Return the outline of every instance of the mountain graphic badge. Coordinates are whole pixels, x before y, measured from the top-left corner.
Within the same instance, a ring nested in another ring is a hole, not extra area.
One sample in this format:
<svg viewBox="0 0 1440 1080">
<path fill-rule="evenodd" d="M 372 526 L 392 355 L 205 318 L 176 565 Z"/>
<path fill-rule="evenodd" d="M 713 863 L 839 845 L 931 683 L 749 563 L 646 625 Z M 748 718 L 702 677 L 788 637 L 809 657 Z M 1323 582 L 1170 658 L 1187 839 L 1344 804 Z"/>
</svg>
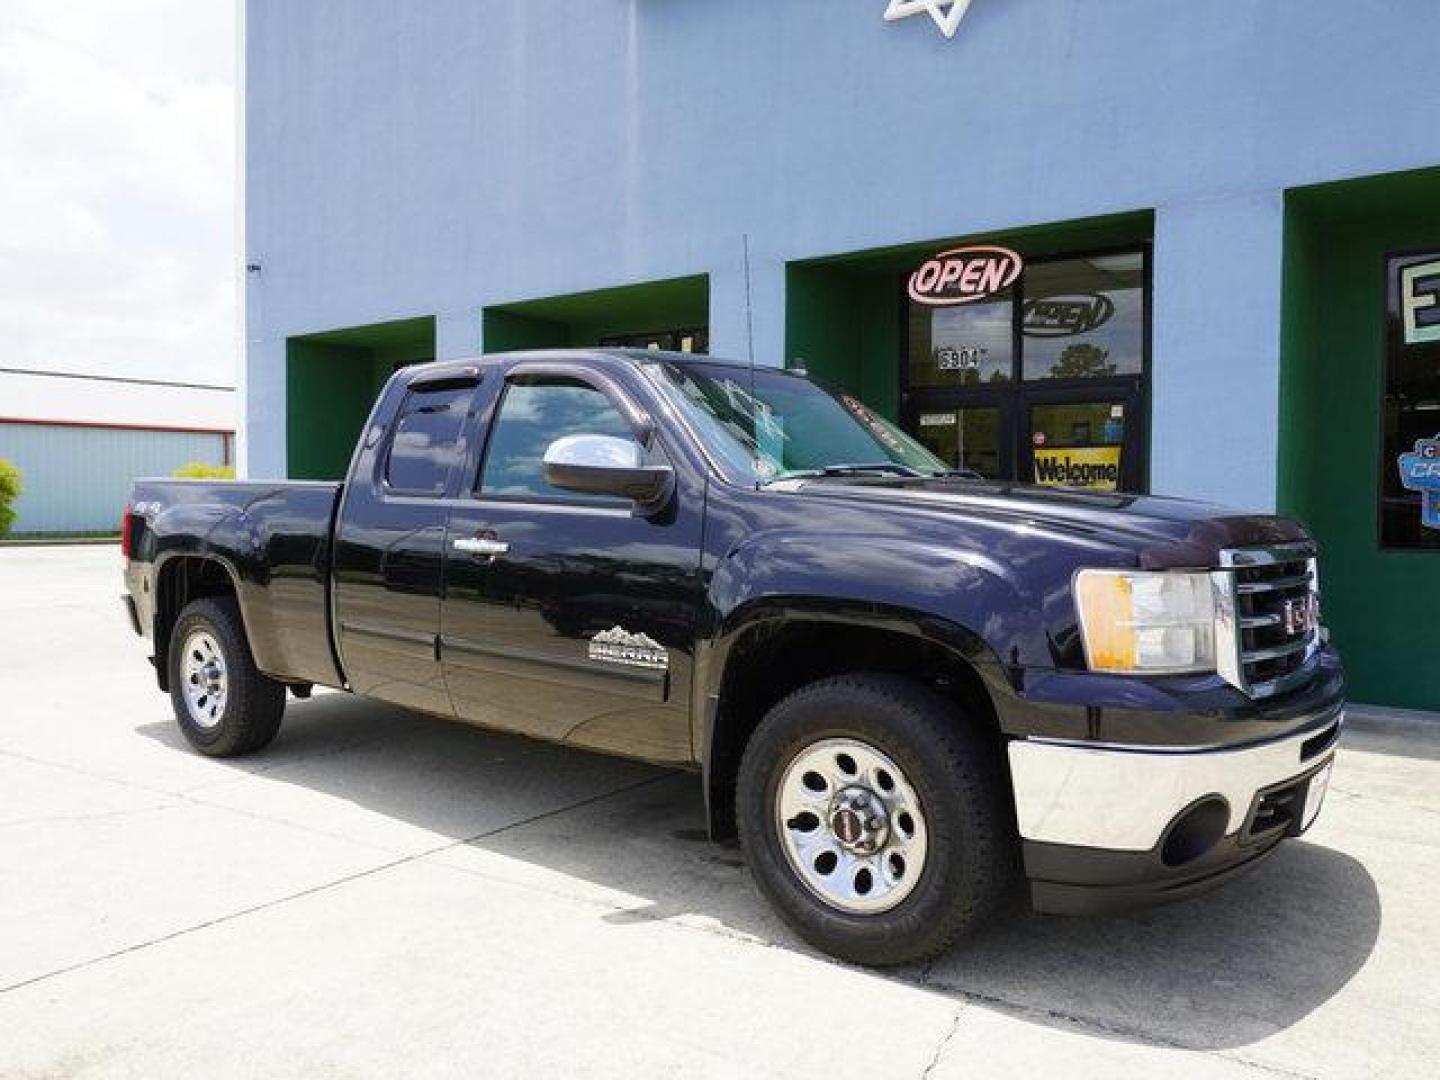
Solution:
<svg viewBox="0 0 1440 1080">
<path fill-rule="evenodd" d="M 661 671 L 668 669 L 668 650 L 644 633 L 632 633 L 617 625 L 608 630 L 597 634 L 589 641 L 588 655 L 591 660 Z"/>
</svg>

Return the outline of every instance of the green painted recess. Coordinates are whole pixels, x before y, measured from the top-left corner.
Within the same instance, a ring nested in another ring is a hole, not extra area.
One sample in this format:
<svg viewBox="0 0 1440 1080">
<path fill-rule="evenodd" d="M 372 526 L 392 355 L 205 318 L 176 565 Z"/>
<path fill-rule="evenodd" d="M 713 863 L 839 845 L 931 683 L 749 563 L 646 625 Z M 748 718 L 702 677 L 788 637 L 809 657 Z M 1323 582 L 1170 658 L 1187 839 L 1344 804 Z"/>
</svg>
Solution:
<svg viewBox="0 0 1440 1080">
<path fill-rule="evenodd" d="M 1440 710 L 1440 671 L 1433 665 L 1435 613 L 1440 610 L 1440 552 L 1381 551 L 1378 534 L 1378 488 L 1382 454 L 1380 420 L 1384 370 L 1385 255 L 1415 249 L 1440 251 L 1440 168 L 1326 184 L 1287 192 L 1282 337 L 1279 504 L 1282 510 L 1305 520 L 1321 543 L 1324 616 L 1346 661 L 1353 701 L 1407 708 Z"/>
<path fill-rule="evenodd" d="M 482 316 L 483 341 L 486 353 L 539 348 L 594 346 L 606 337 L 636 335 L 686 328 L 707 328 L 709 313 L 709 280 L 705 274 L 486 307 Z"/>
<path fill-rule="evenodd" d="M 435 347 L 434 319 L 429 316 L 291 337 L 287 342 L 287 474 L 294 479 L 343 479 L 355 444 L 378 393 L 397 366 L 434 359 Z"/>
<path fill-rule="evenodd" d="M 1149 241 L 1153 234 L 1153 212 L 1140 211 L 1069 222 L 927 241 L 788 263 L 786 278 L 786 366 L 803 369 L 854 394 L 891 419 L 898 419 L 901 351 L 903 346 L 902 289 L 905 277 L 930 255 L 948 248 L 981 243 L 996 243 L 1011 247 L 1028 259 L 1120 247 Z"/>
</svg>

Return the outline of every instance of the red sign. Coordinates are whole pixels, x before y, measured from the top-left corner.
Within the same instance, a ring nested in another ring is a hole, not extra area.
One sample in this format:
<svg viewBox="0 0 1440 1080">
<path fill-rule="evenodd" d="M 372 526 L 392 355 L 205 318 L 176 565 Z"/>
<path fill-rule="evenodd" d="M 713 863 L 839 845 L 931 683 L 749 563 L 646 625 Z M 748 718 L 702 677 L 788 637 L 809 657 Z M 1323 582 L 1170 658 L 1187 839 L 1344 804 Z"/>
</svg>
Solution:
<svg viewBox="0 0 1440 1080">
<path fill-rule="evenodd" d="M 942 252 L 929 259 L 909 276 L 908 295 L 918 303 L 934 306 L 951 306 L 979 301 L 1004 290 L 1015 282 L 1023 269 L 1023 258 L 1011 249 L 995 246 L 974 246 Z"/>
</svg>

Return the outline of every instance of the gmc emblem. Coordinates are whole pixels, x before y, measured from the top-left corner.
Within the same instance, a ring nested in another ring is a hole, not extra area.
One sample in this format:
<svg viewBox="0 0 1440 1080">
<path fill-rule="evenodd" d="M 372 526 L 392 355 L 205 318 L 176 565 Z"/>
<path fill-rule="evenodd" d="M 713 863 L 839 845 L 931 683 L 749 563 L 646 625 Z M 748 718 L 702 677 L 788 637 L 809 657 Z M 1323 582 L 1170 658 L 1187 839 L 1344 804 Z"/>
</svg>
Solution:
<svg viewBox="0 0 1440 1080">
<path fill-rule="evenodd" d="M 1307 595 L 1303 597 L 1287 598 L 1283 603 L 1281 615 L 1285 633 L 1290 636 L 1303 635 L 1308 636 L 1315 628 L 1318 623 L 1318 606 L 1313 596 Z"/>
</svg>

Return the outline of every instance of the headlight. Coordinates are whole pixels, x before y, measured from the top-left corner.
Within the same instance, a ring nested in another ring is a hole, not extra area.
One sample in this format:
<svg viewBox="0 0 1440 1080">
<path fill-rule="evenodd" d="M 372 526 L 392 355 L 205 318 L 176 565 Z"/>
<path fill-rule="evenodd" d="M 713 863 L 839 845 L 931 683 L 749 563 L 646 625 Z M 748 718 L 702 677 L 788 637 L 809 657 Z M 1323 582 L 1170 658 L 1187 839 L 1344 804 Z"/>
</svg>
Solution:
<svg viewBox="0 0 1440 1080">
<path fill-rule="evenodd" d="M 1150 673 L 1215 670 L 1214 601 L 1208 572 L 1159 571 L 1082 570 L 1075 576 L 1074 589 L 1088 666 L 1095 671 Z"/>
</svg>

